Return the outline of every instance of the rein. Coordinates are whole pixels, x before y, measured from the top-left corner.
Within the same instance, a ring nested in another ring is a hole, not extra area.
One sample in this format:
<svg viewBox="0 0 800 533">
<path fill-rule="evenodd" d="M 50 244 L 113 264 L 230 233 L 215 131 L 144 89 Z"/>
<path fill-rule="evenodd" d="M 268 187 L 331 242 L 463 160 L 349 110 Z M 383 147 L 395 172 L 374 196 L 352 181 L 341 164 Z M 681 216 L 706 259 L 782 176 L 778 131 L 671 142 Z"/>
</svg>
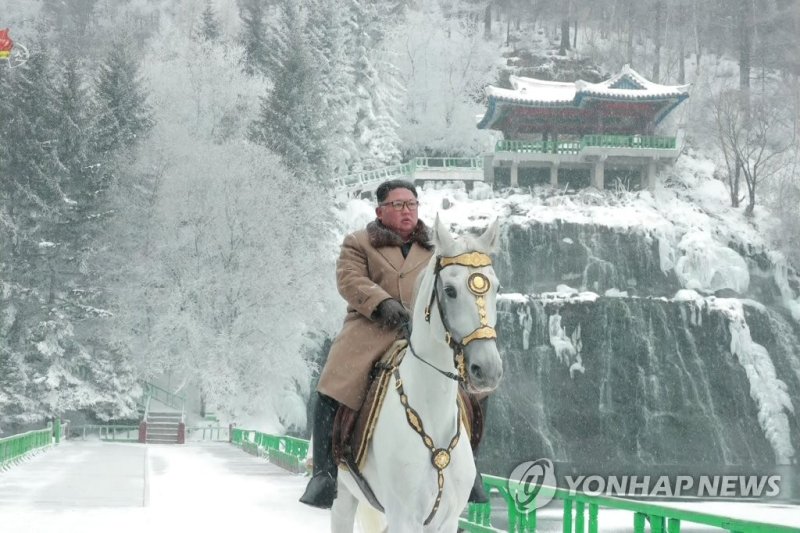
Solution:
<svg viewBox="0 0 800 533">
<path fill-rule="evenodd" d="M 453 352 L 456 374 L 442 370 L 418 355 L 413 349 L 410 339 L 410 334 L 407 329 L 408 348 L 414 357 L 427 364 L 441 374 L 460 383 L 466 382 L 466 370 L 464 360 L 464 348 L 471 342 L 481 339 L 496 339 L 496 330 L 489 326 L 484 296 L 490 290 L 490 282 L 483 273 L 472 273 L 468 279 L 467 285 L 470 291 L 475 297 L 480 319 L 480 326 L 458 341 L 453 338 L 439 292 L 442 283 L 440 273 L 446 266 L 457 265 L 473 268 L 479 268 L 492 265 L 491 258 L 486 254 L 479 252 L 471 252 L 454 256 L 437 256 L 434 274 L 434 284 L 429 302 L 425 309 L 425 322 L 430 322 L 430 309 L 435 299 L 445 332 L 445 340 Z M 393 371 L 395 386 L 405 411 L 407 420 L 412 429 L 419 435 L 431 454 L 431 462 L 437 473 L 437 495 L 433 507 L 423 525 L 428 525 L 435 515 L 439 507 L 444 487 L 444 469 L 450 464 L 452 451 L 459 441 L 461 432 L 461 406 L 457 400 L 456 431 L 447 448 L 436 448 L 431 437 L 425 432 L 421 418 L 409 403 L 405 393 L 399 371 L 399 366 L 394 366 Z"/>
</svg>

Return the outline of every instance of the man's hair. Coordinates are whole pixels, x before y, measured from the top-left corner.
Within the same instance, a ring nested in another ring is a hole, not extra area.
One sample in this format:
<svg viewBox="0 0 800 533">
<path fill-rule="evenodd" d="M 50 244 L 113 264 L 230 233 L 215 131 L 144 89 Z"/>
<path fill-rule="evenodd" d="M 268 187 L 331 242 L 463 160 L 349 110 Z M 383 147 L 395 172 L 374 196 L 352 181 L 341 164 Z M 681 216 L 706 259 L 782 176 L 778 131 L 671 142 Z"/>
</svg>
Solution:
<svg viewBox="0 0 800 533">
<path fill-rule="evenodd" d="M 405 180 L 397 179 L 384 181 L 376 190 L 376 196 L 378 203 L 383 203 L 390 192 L 395 189 L 404 188 L 412 192 L 415 197 L 418 197 L 417 191 L 413 183 Z"/>
</svg>

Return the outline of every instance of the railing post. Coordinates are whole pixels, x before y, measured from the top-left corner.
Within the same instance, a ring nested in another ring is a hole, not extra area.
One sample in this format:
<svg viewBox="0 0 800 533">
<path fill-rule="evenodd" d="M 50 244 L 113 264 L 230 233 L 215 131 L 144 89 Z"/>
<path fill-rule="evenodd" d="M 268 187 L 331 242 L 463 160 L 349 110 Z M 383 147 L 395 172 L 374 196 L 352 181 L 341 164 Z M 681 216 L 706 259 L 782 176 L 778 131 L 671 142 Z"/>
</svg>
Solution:
<svg viewBox="0 0 800 533">
<path fill-rule="evenodd" d="M 61 421 L 60 417 L 56 417 L 54 420 L 54 432 L 55 444 L 59 444 L 61 439 Z"/>
<path fill-rule="evenodd" d="M 667 533 L 679 533 L 680 531 L 680 520 L 675 518 L 669 518 L 667 524 Z"/>
<path fill-rule="evenodd" d="M 589 503 L 589 520 L 588 525 L 589 533 L 598 533 L 598 505 L 594 503 Z"/>
<path fill-rule="evenodd" d="M 574 529 L 575 533 L 585 533 L 584 522 L 584 502 L 580 501 L 576 501 L 575 510 L 575 525 Z"/>
<path fill-rule="evenodd" d="M 178 428 L 177 444 L 185 444 L 186 428 L 186 426 L 184 422 L 180 422 Z"/>
<path fill-rule="evenodd" d="M 572 533 L 572 499 L 568 498 L 564 498 L 563 517 L 563 533 Z"/>
<path fill-rule="evenodd" d="M 141 443 L 146 443 L 147 428 L 147 424 L 145 420 L 141 421 L 139 427 L 138 442 Z M 84 434 L 84 439 L 85 437 L 85 432 Z"/>
<path fill-rule="evenodd" d="M 644 533 L 645 517 L 644 513 L 636 512 L 634 515 L 634 533 Z"/>
</svg>

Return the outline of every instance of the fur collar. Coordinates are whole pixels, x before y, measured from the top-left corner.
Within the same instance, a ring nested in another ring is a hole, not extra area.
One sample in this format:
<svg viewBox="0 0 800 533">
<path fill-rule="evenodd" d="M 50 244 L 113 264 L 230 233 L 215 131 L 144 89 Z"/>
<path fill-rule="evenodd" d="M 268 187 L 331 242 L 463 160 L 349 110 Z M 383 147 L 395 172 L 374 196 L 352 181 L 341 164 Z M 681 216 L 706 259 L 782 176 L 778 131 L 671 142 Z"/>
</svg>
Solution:
<svg viewBox="0 0 800 533">
<path fill-rule="evenodd" d="M 402 246 L 403 242 L 400 236 L 385 226 L 377 219 L 367 224 L 367 229 L 370 245 L 376 248 L 391 246 Z M 420 220 L 410 238 L 410 242 L 418 244 L 428 250 L 433 250 L 433 244 L 431 243 L 427 226 Z"/>
</svg>

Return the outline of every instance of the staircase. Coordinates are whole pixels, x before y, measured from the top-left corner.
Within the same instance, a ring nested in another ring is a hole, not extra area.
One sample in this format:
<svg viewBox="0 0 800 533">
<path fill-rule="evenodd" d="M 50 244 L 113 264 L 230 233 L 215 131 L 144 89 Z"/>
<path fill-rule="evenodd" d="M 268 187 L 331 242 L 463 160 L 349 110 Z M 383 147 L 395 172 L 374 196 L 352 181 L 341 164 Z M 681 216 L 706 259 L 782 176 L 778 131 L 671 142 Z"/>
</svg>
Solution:
<svg viewBox="0 0 800 533">
<path fill-rule="evenodd" d="M 146 443 L 171 444 L 175 444 L 179 443 L 179 427 L 182 417 L 181 413 L 175 412 L 149 412 L 147 416 Z"/>
</svg>

